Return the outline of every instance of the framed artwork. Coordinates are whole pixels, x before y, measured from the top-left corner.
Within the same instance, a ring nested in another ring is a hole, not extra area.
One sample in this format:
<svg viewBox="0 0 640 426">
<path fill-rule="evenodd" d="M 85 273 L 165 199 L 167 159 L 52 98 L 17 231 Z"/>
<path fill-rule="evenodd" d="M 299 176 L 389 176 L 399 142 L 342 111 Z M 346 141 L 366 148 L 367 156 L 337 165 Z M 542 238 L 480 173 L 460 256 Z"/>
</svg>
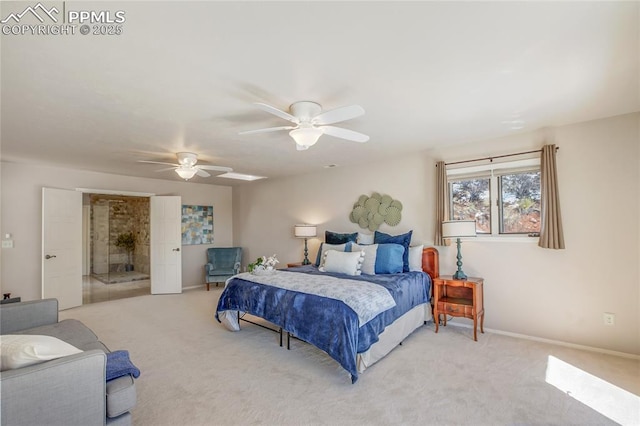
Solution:
<svg viewBox="0 0 640 426">
<path fill-rule="evenodd" d="M 214 239 L 213 236 L 213 206 L 182 205 L 182 212 L 181 228 L 182 234 L 182 245 L 212 244 Z"/>
</svg>

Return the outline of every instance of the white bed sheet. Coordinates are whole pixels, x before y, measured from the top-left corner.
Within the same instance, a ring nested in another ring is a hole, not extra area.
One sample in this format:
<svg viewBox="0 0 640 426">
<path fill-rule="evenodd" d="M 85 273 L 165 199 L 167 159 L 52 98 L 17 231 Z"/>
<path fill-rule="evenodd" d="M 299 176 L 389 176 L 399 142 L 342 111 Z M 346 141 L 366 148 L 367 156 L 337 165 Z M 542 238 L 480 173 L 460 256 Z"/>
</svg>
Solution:
<svg viewBox="0 0 640 426">
<path fill-rule="evenodd" d="M 386 328 L 379 336 L 379 340 L 366 351 L 362 353 L 357 354 L 357 368 L 359 373 L 363 373 L 368 368 L 388 354 L 416 329 L 423 325 L 425 321 L 430 321 L 432 318 L 430 302 L 415 307 L 399 318 Z"/>
</svg>

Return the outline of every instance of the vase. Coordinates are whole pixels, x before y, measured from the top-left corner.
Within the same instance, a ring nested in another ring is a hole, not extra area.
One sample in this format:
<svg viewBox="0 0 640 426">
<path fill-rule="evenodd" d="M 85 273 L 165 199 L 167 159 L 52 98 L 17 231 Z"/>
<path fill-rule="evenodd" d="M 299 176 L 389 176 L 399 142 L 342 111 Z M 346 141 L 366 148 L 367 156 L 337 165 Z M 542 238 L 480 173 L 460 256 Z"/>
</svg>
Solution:
<svg viewBox="0 0 640 426">
<path fill-rule="evenodd" d="M 272 267 L 271 266 L 266 268 L 260 265 L 255 267 L 251 273 L 254 275 L 262 276 L 267 275 L 271 275 L 275 274 L 276 270 Z"/>
</svg>

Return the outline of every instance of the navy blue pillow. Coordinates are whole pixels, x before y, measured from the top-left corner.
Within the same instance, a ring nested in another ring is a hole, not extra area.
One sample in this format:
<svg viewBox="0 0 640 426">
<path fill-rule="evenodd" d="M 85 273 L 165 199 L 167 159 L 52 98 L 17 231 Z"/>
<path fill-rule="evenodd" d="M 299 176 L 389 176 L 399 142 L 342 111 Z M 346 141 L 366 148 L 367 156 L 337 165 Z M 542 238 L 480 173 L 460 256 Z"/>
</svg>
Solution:
<svg viewBox="0 0 640 426">
<path fill-rule="evenodd" d="M 375 270 L 375 274 L 394 274 L 403 272 L 403 255 L 405 250 L 403 246 L 399 244 L 391 243 L 389 244 L 379 244 L 376 253 Z"/>
<path fill-rule="evenodd" d="M 357 237 L 357 233 L 338 233 L 330 231 L 325 231 L 325 242 L 328 244 L 343 244 L 349 242 L 356 242 Z"/>
<path fill-rule="evenodd" d="M 408 272 L 410 271 L 408 258 L 409 254 L 409 247 L 412 235 L 412 230 L 404 234 L 395 236 L 392 236 L 375 230 L 374 239 L 374 243 L 383 244 L 387 244 L 391 243 L 398 244 L 402 245 L 404 247 L 403 260 L 403 272 Z"/>
</svg>

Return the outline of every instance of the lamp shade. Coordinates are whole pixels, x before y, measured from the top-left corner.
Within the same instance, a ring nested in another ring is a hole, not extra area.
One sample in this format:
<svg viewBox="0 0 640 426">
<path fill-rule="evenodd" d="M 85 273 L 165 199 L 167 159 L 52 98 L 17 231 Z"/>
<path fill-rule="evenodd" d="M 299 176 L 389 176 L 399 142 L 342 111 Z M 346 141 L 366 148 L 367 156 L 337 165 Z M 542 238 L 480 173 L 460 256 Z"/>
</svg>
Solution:
<svg viewBox="0 0 640 426">
<path fill-rule="evenodd" d="M 182 178 L 186 180 L 190 179 L 197 173 L 197 169 L 193 168 L 185 167 L 181 166 L 175 169 L 175 170 L 178 175 Z"/>
<path fill-rule="evenodd" d="M 294 226 L 294 236 L 297 238 L 309 238 L 316 237 L 316 226 L 308 224 L 299 224 Z"/>
<path fill-rule="evenodd" d="M 290 136 L 294 139 L 297 144 L 304 147 L 309 147 L 315 144 L 323 133 L 321 129 L 314 127 L 303 127 L 296 129 L 289 132 Z"/>
<path fill-rule="evenodd" d="M 476 237 L 476 224 L 475 220 L 455 220 L 451 221 L 442 221 L 442 234 L 443 238 L 451 238 L 472 237 Z"/>
</svg>

